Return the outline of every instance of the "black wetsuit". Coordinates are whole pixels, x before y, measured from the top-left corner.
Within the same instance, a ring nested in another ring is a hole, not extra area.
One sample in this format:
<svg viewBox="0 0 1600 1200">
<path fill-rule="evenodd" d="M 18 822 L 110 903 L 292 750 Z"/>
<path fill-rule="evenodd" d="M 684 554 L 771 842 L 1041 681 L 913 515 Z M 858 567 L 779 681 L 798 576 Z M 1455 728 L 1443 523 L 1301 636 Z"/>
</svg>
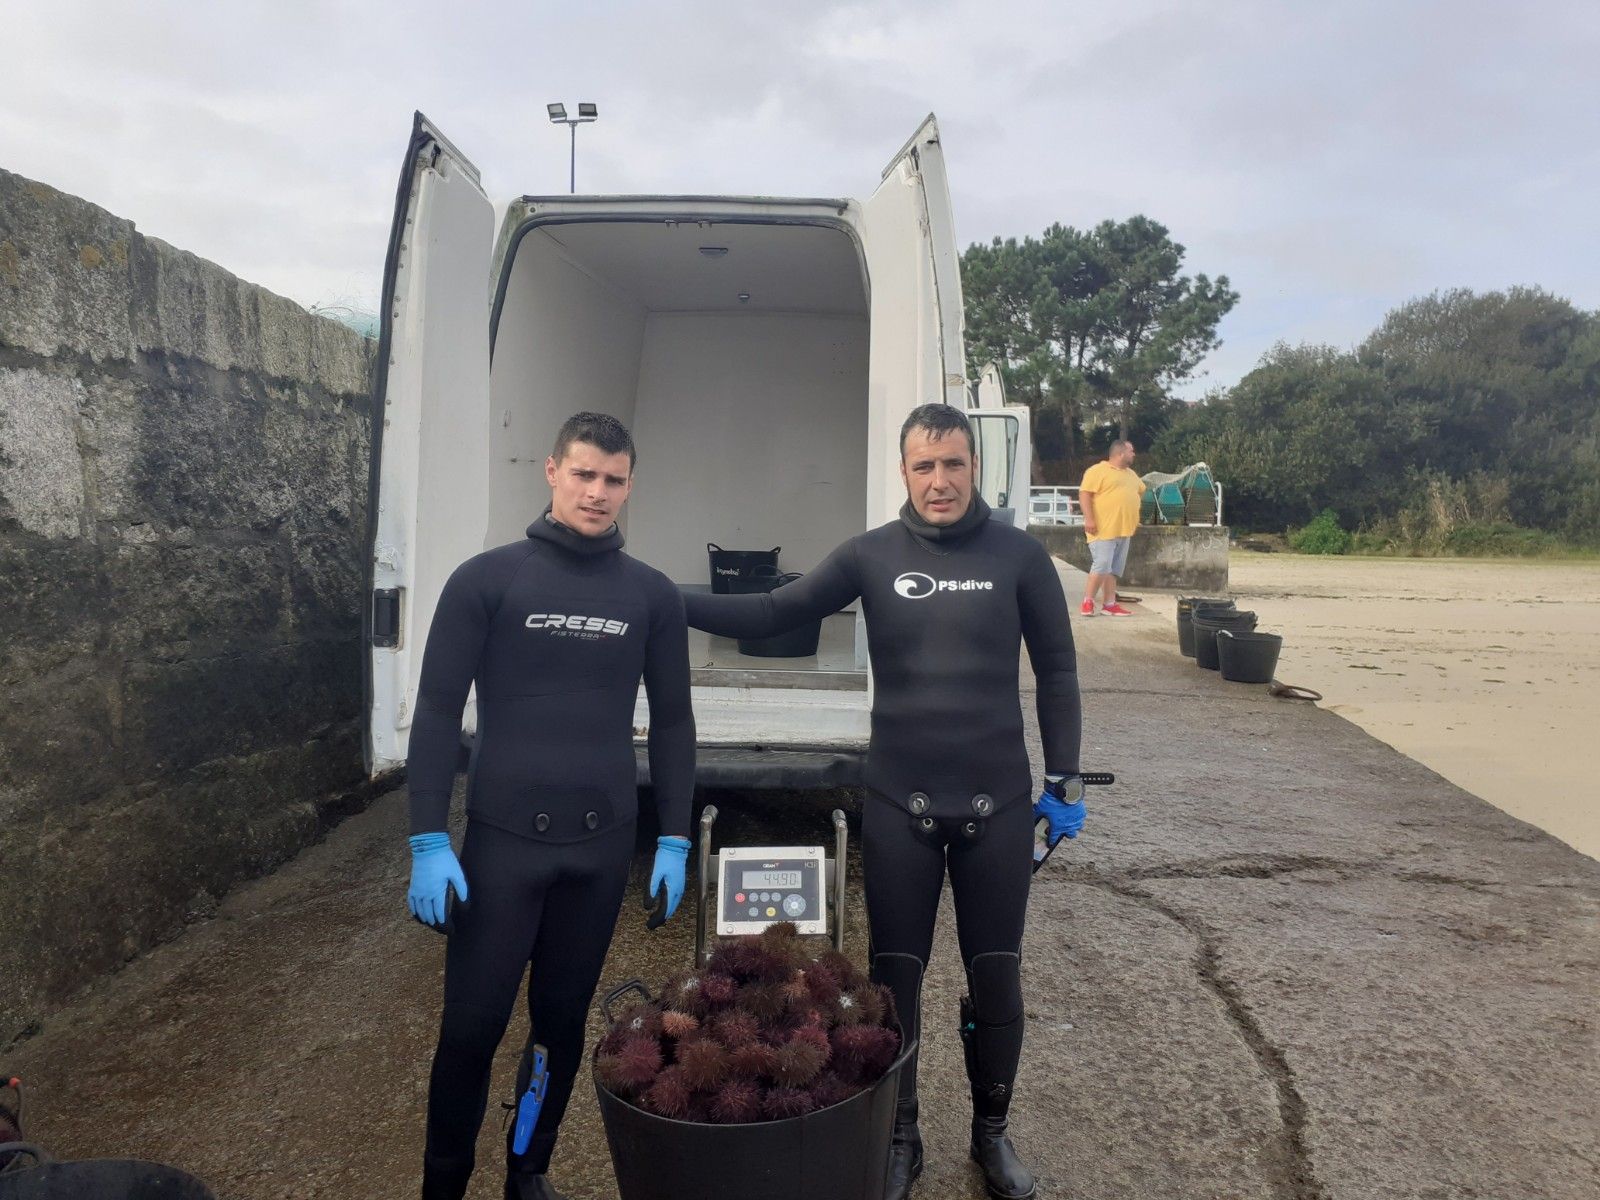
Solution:
<svg viewBox="0 0 1600 1200">
<path fill-rule="evenodd" d="M 907 505 L 898 520 L 848 540 L 803 578 L 769 593 L 741 596 L 685 594 L 688 621 L 697 628 L 728 637 L 764 637 L 832 613 L 859 597 L 863 605 L 875 687 L 864 779 L 869 790 L 863 824 L 863 865 L 875 974 L 895 991 L 903 1022 L 918 1033 L 921 976 L 929 957 L 940 890 L 947 865 L 955 900 L 960 948 L 968 976 L 971 1012 L 965 1030 L 974 1095 L 1009 1096 L 1021 1050 L 1022 1022 L 1019 957 L 1031 869 L 1031 774 L 1025 746 L 1019 691 L 1019 643 L 1025 641 L 1037 682 L 1037 707 L 1047 773 L 1078 774 L 1081 722 L 1074 646 L 1062 587 L 1047 551 L 1027 533 L 989 519 L 989 507 L 976 495 L 968 512 L 950 527 L 930 527 Z M 914 1066 L 902 1076 L 902 1095 L 915 1096 Z"/>
<path fill-rule="evenodd" d="M 530 1038 L 549 1050 L 548 1091 L 530 1149 L 508 1165 L 512 1176 L 545 1173 L 582 1053 L 586 1016 L 615 924 L 632 857 L 637 801 L 633 717 L 639 681 L 644 680 L 650 703 L 649 756 L 662 835 L 688 836 L 695 748 L 684 612 L 677 590 L 664 575 L 620 552 L 620 533 L 586 539 L 545 515 L 530 526 L 526 540 L 481 553 L 457 568 L 444 588 L 429 631 L 409 749 L 411 833 L 445 830 L 468 686 L 476 682 L 477 742 L 467 797 L 468 826 L 462 862 L 471 904 L 457 912 L 447 951 L 444 1008 L 430 1085 L 426 1161 L 430 1173 L 466 1180 L 486 1103 L 491 1061 L 508 1022 L 524 968 L 529 967 Z M 518 1085 L 524 1086 L 529 1068 L 525 1054 Z"/>
</svg>

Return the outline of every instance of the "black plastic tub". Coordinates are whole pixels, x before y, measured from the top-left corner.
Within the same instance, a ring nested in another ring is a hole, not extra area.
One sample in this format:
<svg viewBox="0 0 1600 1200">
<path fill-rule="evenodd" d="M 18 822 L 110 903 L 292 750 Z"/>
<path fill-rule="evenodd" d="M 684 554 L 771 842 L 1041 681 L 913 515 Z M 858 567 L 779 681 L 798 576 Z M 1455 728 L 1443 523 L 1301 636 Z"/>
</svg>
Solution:
<svg viewBox="0 0 1600 1200">
<path fill-rule="evenodd" d="M 1205 597 L 1179 597 L 1176 622 L 1180 652 L 1187 657 L 1195 657 L 1193 628 L 1191 623 L 1192 613 L 1199 611 L 1231 611 L 1235 609 L 1235 602 L 1230 599 Z"/>
<path fill-rule="evenodd" d="M 107 1159 L 66 1162 L 53 1162 L 31 1168 L 8 1171 L 0 1177 L 0 1200 L 216 1200 L 215 1192 L 197 1178 L 176 1168 L 144 1161 Z"/>
<path fill-rule="evenodd" d="M 899 1075 L 916 1045 L 912 1043 L 874 1086 L 836 1105 L 799 1117 L 760 1123 L 725 1125 L 680 1121 L 647 1112 L 608 1091 L 596 1078 L 595 1085 L 621 1200 L 883 1200 Z"/>
<path fill-rule="evenodd" d="M 1247 683 L 1268 683 L 1273 679 L 1282 644 L 1282 636 L 1276 634 L 1223 629 L 1216 632 L 1215 639 L 1221 676 L 1226 680 Z"/>
<path fill-rule="evenodd" d="M 1224 629 L 1236 632 L 1250 632 L 1254 630 L 1257 620 L 1255 612 L 1228 610 L 1229 611 L 1196 614 L 1191 619 L 1194 635 L 1196 665 L 1204 669 L 1220 670 L 1217 647 L 1217 632 Z"/>
<path fill-rule="evenodd" d="M 781 548 L 757 551 L 726 550 L 713 543 L 707 543 L 709 561 L 710 587 L 713 594 L 725 594 L 739 591 L 733 584 L 751 577 L 763 568 L 776 575 L 778 558 Z"/>
<path fill-rule="evenodd" d="M 816 620 L 766 638 L 739 638 L 737 644 L 740 653 L 749 656 L 775 658 L 794 658 L 815 656 L 819 646 L 822 621 Z M 743 578 L 730 581 L 730 591 L 734 593 L 751 593 L 768 592 L 802 577 L 799 573 L 778 574 L 775 567 L 758 567 L 754 573 Z"/>
</svg>

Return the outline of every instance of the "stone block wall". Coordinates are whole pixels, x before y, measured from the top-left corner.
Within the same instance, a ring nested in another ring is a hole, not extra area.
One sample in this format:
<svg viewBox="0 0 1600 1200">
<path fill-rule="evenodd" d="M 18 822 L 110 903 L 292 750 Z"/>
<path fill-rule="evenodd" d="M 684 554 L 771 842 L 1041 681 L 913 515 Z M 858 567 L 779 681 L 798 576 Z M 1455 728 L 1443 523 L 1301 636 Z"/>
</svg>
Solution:
<svg viewBox="0 0 1600 1200">
<path fill-rule="evenodd" d="M 0 1047 L 84 983 L 177 931 L 237 881 L 270 869 L 307 844 L 361 785 L 360 603 L 368 465 L 368 404 L 374 342 L 154 238 L 98 207 L 0 169 Z"/>
<path fill-rule="evenodd" d="M 1228 554 L 1229 530 L 1225 527 L 1183 526 L 1141 526 L 1129 545 L 1128 561 L 1121 582 L 1129 588 L 1141 587 L 1181 590 L 1198 594 L 1225 594 L 1228 586 Z M 1045 544 L 1050 553 L 1087 572 L 1090 559 L 1083 526 L 1032 524 L 1028 530 Z"/>
</svg>

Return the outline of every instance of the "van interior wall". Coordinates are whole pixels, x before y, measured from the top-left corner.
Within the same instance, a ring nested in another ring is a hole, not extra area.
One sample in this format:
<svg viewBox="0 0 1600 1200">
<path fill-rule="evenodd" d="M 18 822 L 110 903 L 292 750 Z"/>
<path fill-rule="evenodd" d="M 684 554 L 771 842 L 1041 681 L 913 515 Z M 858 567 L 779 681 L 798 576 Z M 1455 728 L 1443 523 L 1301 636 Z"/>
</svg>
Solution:
<svg viewBox="0 0 1600 1200">
<path fill-rule="evenodd" d="M 550 501 L 543 468 L 563 420 L 577 411 L 604 411 L 633 427 L 646 312 L 642 304 L 578 265 L 544 232 L 535 229 L 524 238 L 517 252 L 503 305 L 491 372 L 489 514 L 486 547 L 521 539 L 528 524 Z M 623 529 L 628 532 L 628 514 L 624 511 Z"/>
<path fill-rule="evenodd" d="M 808 572 L 838 544 L 861 530 L 866 507 L 868 321 L 865 317 L 744 311 L 716 313 L 652 312 L 646 320 L 633 431 L 641 456 L 629 528 L 629 551 L 681 583 L 708 583 L 707 541 L 732 549 L 782 548 L 780 568 Z"/>
</svg>

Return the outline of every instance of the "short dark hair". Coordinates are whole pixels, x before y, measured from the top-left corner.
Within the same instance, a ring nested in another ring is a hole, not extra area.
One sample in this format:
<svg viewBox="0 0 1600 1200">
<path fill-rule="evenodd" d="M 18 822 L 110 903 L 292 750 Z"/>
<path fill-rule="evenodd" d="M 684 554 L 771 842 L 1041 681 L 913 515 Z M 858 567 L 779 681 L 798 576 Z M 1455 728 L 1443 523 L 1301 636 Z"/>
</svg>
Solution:
<svg viewBox="0 0 1600 1200">
<path fill-rule="evenodd" d="M 912 410 L 902 426 L 899 439 L 900 453 L 904 459 L 907 436 L 914 429 L 925 429 L 937 439 L 954 430 L 965 432 L 971 454 L 976 454 L 975 439 L 969 421 L 960 410 L 946 403 L 931 403 L 922 405 Z"/>
<path fill-rule="evenodd" d="M 592 445 L 607 454 L 628 453 L 631 471 L 636 464 L 636 451 L 630 432 L 619 420 L 608 414 L 584 411 L 574 414 L 565 421 L 558 432 L 553 451 L 553 457 L 559 463 L 573 442 L 581 442 Z"/>
</svg>

